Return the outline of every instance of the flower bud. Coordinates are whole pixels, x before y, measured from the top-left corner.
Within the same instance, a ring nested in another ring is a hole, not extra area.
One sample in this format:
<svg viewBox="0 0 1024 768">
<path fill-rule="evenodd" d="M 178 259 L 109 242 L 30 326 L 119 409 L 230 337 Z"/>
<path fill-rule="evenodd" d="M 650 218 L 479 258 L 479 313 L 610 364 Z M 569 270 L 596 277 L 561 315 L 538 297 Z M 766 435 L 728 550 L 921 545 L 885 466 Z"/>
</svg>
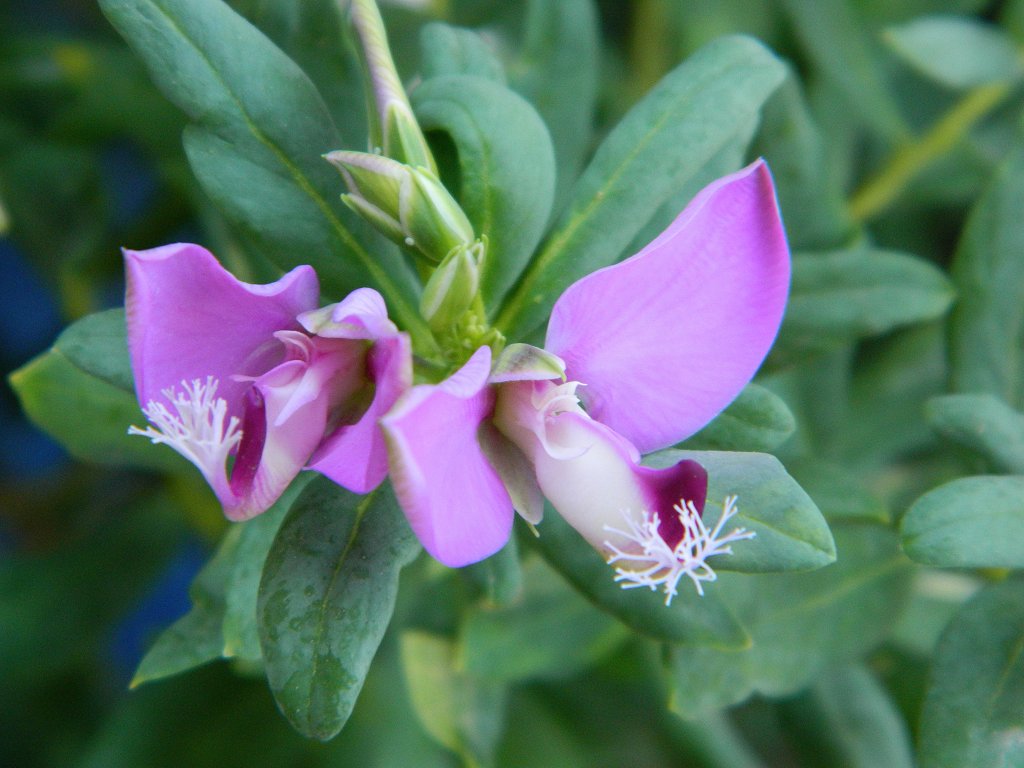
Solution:
<svg viewBox="0 0 1024 768">
<path fill-rule="evenodd" d="M 370 110 L 370 137 L 372 146 L 377 147 L 384 155 L 409 165 L 423 167 L 436 174 L 436 165 L 425 138 L 415 118 L 394 64 L 381 16 L 374 0 L 352 0 L 351 17 L 358 39 L 376 111 Z"/>
<path fill-rule="evenodd" d="M 475 238 L 471 224 L 459 205 L 433 173 L 422 168 L 411 167 L 380 155 L 347 151 L 335 151 L 324 157 L 340 170 L 349 190 L 342 198 L 347 205 L 390 239 L 437 264 L 454 248 L 472 243 Z"/>
<path fill-rule="evenodd" d="M 420 313 L 427 321 L 432 330 L 439 332 L 446 330 L 456 323 L 471 306 L 478 293 L 480 265 L 484 254 L 484 243 L 476 240 L 473 244 L 456 246 L 435 270 L 426 284 L 420 303 Z"/>
</svg>

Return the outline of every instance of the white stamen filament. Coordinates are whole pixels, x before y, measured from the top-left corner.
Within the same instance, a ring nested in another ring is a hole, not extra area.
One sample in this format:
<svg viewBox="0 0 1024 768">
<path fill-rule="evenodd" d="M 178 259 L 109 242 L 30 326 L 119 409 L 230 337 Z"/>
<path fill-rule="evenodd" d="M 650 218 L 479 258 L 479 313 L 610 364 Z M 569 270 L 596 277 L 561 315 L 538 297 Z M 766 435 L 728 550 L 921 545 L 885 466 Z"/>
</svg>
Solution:
<svg viewBox="0 0 1024 768">
<path fill-rule="evenodd" d="M 166 444 L 197 466 L 211 485 L 217 486 L 223 481 L 228 455 L 242 439 L 242 432 L 239 428 L 239 419 L 232 416 L 225 427 L 227 404 L 224 399 L 215 397 L 219 381 L 210 375 L 204 382 L 199 379 L 181 382 L 182 392 L 171 386 L 161 392 L 176 410 L 176 416 L 162 403 L 150 400 L 143 411 L 153 426 L 142 429 L 131 425 L 127 434 L 147 436 L 155 444 Z"/>
<path fill-rule="evenodd" d="M 641 512 L 639 521 L 629 509 L 622 511 L 629 530 L 623 531 L 605 525 L 605 530 L 639 546 L 640 552 L 626 551 L 606 540 L 604 545 L 613 555 L 607 560 L 610 565 L 617 564 L 615 582 L 622 582 L 622 588 L 649 587 L 653 592 L 661 585 L 666 596 L 664 605 L 669 606 L 676 595 L 679 582 L 684 575 L 691 579 L 699 596 L 704 594 L 702 583 L 716 581 L 717 575 L 706 561 L 713 556 L 732 554 L 731 542 L 754 538 L 755 533 L 739 527 L 722 536 L 722 531 L 726 523 L 737 513 L 736 496 L 729 496 L 724 500 L 722 513 L 714 527 L 709 531 L 692 502 L 681 502 L 673 507 L 684 529 L 684 535 L 675 547 L 671 547 L 659 533 L 660 515 Z"/>
</svg>

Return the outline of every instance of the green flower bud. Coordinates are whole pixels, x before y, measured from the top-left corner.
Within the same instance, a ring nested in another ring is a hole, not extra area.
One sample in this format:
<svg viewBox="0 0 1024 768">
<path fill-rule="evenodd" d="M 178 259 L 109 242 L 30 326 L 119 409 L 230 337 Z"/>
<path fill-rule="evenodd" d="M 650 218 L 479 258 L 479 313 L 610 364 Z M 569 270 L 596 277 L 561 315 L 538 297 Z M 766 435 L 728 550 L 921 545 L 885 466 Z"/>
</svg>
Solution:
<svg viewBox="0 0 1024 768">
<path fill-rule="evenodd" d="M 414 116 L 406 94 L 396 70 L 379 10 L 374 0 L 351 0 L 351 19 L 358 37 L 371 97 L 373 102 L 369 113 L 371 146 L 376 147 L 386 156 L 410 165 L 423 167 L 436 173 L 436 166 L 431 152 L 420 127 Z"/>
<path fill-rule="evenodd" d="M 478 293 L 480 266 L 484 253 L 484 243 L 476 240 L 473 244 L 456 246 L 435 270 L 426 284 L 420 303 L 420 313 L 434 332 L 442 332 L 455 324 L 472 305 Z"/>
<path fill-rule="evenodd" d="M 453 248 L 472 243 L 475 238 L 471 224 L 459 205 L 433 173 L 422 168 L 411 167 L 381 155 L 337 150 L 324 157 L 339 169 L 350 192 L 342 197 L 346 204 L 390 239 L 436 263 L 441 261 Z"/>
</svg>

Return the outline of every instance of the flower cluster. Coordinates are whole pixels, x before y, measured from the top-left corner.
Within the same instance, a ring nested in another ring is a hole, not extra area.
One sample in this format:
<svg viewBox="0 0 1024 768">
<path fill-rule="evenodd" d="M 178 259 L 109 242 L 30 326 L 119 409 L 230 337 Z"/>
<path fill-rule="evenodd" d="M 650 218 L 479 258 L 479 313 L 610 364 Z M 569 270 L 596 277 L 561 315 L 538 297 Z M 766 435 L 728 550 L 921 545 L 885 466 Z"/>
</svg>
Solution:
<svg viewBox="0 0 1024 768">
<path fill-rule="evenodd" d="M 788 292 L 790 261 L 768 168 L 760 161 L 705 188 L 666 230 L 635 256 L 594 273 L 569 286 L 553 308 L 543 349 L 525 344 L 484 343 L 443 380 L 415 373 L 410 338 L 389 320 L 382 297 L 370 288 L 358 289 L 338 303 L 318 309 L 319 285 L 311 267 L 298 267 L 268 286 L 238 282 L 202 247 L 182 244 L 127 254 L 129 343 L 139 401 L 152 426 L 131 431 L 174 448 L 199 468 L 232 520 L 244 520 L 267 509 L 302 469 L 316 470 L 353 492 L 367 493 L 389 477 L 411 527 L 431 556 L 454 568 L 484 559 L 506 544 L 516 512 L 533 525 L 541 522 L 545 500 L 610 562 L 624 587 L 662 587 L 669 603 L 684 575 L 698 588 L 715 577 L 707 558 L 732 551 L 728 545 L 753 534 L 723 528 L 736 509 L 732 498 L 710 531 L 701 519 L 707 491 L 707 472 L 691 459 L 658 470 L 641 464 L 641 455 L 676 444 L 701 428 L 732 400 L 758 369 L 778 330 Z"/>
</svg>

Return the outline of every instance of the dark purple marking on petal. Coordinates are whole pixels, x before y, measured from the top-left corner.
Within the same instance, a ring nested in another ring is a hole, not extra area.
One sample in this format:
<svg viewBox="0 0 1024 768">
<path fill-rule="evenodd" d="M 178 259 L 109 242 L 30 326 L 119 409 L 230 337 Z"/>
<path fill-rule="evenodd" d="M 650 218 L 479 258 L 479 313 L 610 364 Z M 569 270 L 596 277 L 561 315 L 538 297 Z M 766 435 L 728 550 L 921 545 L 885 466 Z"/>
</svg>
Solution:
<svg viewBox="0 0 1024 768">
<path fill-rule="evenodd" d="M 669 546 L 674 547 L 681 541 L 684 535 L 684 529 L 677 512 L 673 509 L 674 505 L 689 502 L 702 514 L 707 496 L 707 473 L 703 466 L 693 460 L 683 460 L 673 466 L 663 469 L 651 470 L 645 483 L 645 493 L 648 497 L 649 513 L 657 513 L 660 521 L 658 531 L 662 538 Z"/>
<path fill-rule="evenodd" d="M 242 422 L 242 437 L 231 473 L 230 485 L 232 492 L 242 497 L 250 489 L 260 464 L 266 439 L 267 429 L 266 409 L 263 395 L 257 387 L 251 386 L 244 396 L 244 414 Z"/>
</svg>

